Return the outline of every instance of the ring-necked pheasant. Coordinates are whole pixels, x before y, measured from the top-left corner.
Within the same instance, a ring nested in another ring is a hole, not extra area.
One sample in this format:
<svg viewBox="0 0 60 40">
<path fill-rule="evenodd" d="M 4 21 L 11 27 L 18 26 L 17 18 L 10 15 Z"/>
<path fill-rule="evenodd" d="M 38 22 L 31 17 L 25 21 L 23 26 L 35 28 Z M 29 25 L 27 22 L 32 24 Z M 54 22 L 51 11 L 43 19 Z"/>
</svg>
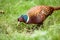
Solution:
<svg viewBox="0 0 60 40">
<path fill-rule="evenodd" d="M 29 10 L 28 11 L 26 15 L 22 15 L 18 18 L 18 22 L 23 22 L 29 24 L 39 24 L 43 23 L 43 22 L 47 17 L 53 13 L 53 11 L 58 10 L 60 10 L 60 7 L 56 7 L 46 6 L 36 6 L 34 7 Z"/>
</svg>

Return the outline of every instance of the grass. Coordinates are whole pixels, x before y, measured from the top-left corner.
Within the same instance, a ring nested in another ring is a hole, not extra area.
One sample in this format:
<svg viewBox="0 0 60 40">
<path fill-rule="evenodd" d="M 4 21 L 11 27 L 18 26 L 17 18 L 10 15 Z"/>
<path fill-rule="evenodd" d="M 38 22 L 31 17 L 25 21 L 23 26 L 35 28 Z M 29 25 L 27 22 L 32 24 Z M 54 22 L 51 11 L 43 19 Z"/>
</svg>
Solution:
<svg viewBox="0 0 60 40">
<path fill-rule="evenodd" d="M 39 30 L 34 30 L 32 34 L 30 33 L 26 33 L 26 29 L 24 28 L 31 27 L 29 28 L 33 27 L 33 25 L 36 26 L 37 25 L 32 24 L 34 25 L 30 24 L 32 25 L 24 24 L 26 23 L 21 23 L 20 26 L 17 26 L 17 19 L 20 15 L 25 14 L 26 14 L 27 10 L 28 10 L 32 7 L 37 5 L 41 5 L 54 6 L 60 6 L 60 0 L 0 0 L 0 10 L 3 10 L 4 12 L 4 14 L 0 14 L 0 40 L 60 40 L 59 36 L 60 38 L 60 10 L 58 11 L 54 11 L 54 13 L 45 20 L 43 26 L 44 24 L 44 28 L 42 28 Z M 32 29 L 30 29 L 30 30 L 31 30 Z M 20 34 L 20 32 L 21 32 L 21 33 Z"/>
</svg>

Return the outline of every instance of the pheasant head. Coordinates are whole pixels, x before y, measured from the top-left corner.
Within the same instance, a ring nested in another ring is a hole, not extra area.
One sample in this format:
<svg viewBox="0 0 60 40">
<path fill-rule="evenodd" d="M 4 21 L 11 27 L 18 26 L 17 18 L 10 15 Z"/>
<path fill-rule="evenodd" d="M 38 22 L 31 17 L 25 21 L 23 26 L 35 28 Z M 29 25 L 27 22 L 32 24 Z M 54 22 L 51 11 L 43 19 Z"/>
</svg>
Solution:
<svg viewBox="0 0 60 40">
<path fill-rule="evenodd" d="M 25 24 L 28 20 L 28 16 L 26 15 L 21 15 L 18 19 L 19 22 L 24 22 Z"/>
</svg>

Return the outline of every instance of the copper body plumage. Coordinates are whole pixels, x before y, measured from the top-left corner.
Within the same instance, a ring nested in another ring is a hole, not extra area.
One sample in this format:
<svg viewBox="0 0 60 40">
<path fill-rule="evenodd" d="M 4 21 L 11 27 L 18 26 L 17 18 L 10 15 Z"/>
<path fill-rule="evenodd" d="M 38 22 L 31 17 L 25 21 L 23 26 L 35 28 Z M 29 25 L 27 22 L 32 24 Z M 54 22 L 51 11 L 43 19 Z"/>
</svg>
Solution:
<svg viewBox="0 0 60 40">
<path fill-rule="evenodd" d="M 31 8 L 30 10 L 28 10 L 26 15 L 28 15 L 29 18 L 29 21 L 27 22 L 28 24 L 40 24 L 43 23 L 44 20 L 50 15 L 53 13 L 53 11 L 55 11 L 55 10 L 60 10 L 60 7 L 51 7 L 51 6 L 36 6 Z M 21 17 L 20 18 L 18 18 L 19 23 L 20 21 L 26 23 L 25 21 L 21 21 L 25 19 L 21 19 Z M 21 20 L 20 19 L 21 19 Z"/>
</svg>

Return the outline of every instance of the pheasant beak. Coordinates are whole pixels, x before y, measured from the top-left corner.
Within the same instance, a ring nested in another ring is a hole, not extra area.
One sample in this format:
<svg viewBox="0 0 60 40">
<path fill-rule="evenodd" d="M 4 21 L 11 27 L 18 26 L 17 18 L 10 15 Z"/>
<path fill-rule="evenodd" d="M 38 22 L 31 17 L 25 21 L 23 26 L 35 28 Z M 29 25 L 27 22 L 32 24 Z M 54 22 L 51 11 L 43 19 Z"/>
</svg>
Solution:
<svg viewBox="0 0 60 40">
<path fill-rule="evenodd" d="M 20 22 L 19 23 L 18 21 L 17 26 L 19 26 Z"/>
</svg>

